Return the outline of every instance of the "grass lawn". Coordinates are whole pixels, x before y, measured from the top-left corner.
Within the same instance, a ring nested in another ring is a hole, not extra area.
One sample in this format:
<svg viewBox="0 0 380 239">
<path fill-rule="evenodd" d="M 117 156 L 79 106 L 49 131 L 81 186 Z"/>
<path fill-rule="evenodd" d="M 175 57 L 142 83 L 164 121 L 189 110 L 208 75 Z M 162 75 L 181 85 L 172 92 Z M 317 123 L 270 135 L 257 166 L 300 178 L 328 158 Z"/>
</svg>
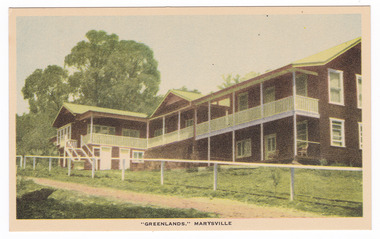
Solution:
<svg viewBox="0 0 380 239">
<path fill-rule="evenodd" d="M 83 170 L 73 170 L 71 176 L 67 177 L 67 170 L 55 166 L 49 174 L 47 167 L 40 167 L 33 171 L 30 165 L 24 170 L 18 170 L 18 176 L 44 177 L 64 181 L 86 184 L 97 187 L 109 187 L 124 190 L 157 194 L 175 195 L 185 197 L 225 198 L 258 205 L 290 208 L 327 215 L 346 217 L 362 217 L 362 172 L 331 171 L 295 169 L 295 201 L 289 201 L 290 181 L 290 169 L 253 168 L 221 167 L 218 173 L 218 189 L 213 191 L 213 174 L 212 167 L 193 170 L 180 169 L 176 170 L 165 170 L 164 186 L 160 184 L 160 171 L 141 171 L 137 172 L 125 171 L 125 181 L 121 181 L 121 170 L 97 171 L 95 179 L 91 179 L 91 171 Z"/>
<path fill-rule="evenodd" d="M 26 193 L 45 188 L 29 180 L 24 180 L 18 176 L 17 185 L 17 219 L 73 219 L 96 218 L 201 218 L 216 217 L 216 215 L 202 212 L 192 209 L 180 209 L 162 208 L 150 206 L 138 206 L 131 204 L 113 200 L 106 199 L 102 197 L 89 196 L 75 192 L 62 190 L 57 190 L 46 200 L 39 201 L 23 200 L 20 198 Z"/>
</svg>

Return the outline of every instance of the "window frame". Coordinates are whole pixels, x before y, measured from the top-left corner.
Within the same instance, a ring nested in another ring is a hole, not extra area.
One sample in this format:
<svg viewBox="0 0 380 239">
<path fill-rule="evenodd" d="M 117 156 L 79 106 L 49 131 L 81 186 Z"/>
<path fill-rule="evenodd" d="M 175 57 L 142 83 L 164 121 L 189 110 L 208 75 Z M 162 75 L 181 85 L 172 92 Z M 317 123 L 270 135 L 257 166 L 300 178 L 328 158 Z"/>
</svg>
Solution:
<svg viewBox="0 0 380 239">
<path fill-rule="evenodd" d="M 345 120 L 343 119 L 334 118 L 330 118 L 330 145 L 334 147 L 339 147 L 343 148 L 346 147 L 345 140 Z M 339 141 L 333 139 L 333 121 L 342 123 L 341 124 L 341 140 Z M 341 142 L 342 145 L 337 145 L 333 143 L 336 142 Z"/>
<path fill-rule="evenodd" d="M 140 138 L 141 134 L 140 130 L 126 128 L 122 128 L 122 136 L 124 137 L 139 138 Z M 135 132 L 139 133 L 137 135 L 139 136 L 131 136 L 130 134 L 128 135 L 124 135 L 124 132 L 129 132 L 127 131 L 131 132 Z"/>
<path fill-rule="evenodd" d="M 306 74 L 301 74 L 303 75 L 299 75 L 296 77 L 296 95 L 307 97 L 308 97 L 308 78 Z M 300 88 L 298 87 L 299 85 L 299 82 L 297 85 L 297 81 L 298 82 L 302 81 L 300 80 L 304 81 L 305 85 L 303 86 L 305 86 L 304 91 L 305 91 L 304 93 L 306 94 L 302 95 L 304 94 L 299 94 Z"/>
<path fill-rule="evenodd" d="M 275 86 L 272 86 L 264 88 L 263 93 L 263 102 L 264 104 L 276 101 L 276 88 Z M 273 100 L 269 101 L 267 101 L 268 91 L 273 91 Z"/>
<path fill-rule="evenodd" d="M 240 140 L 236 142 L 236 157 L 238 158 L 242 158 L 251 157 L 252 155 L 252 143 L 251 138 L 247 138 L 249 139 Z M 239 144 L 242 144 L 243 147 L 243 154 L 239 155 L 239 149 L 238 151 Z M 248 146 L 247 150 L 244 149 L 246 146 L 246 145 Z"/>
<path fill-rule="evenodd" d="M 332 104 L 344 106 L 345 103 L 344 98 L 344 76 L 343 71 L 329 68 L 328 71 L 328 87 L 329 103 Z M 341 87 L 340 88 L 340 93 L 341 91 L 340 98 L 340 102 L 333 102 L 331 99 L 331 84 L 330 73 L 339 73 L 340 77 L 339 79 Z"/>
<path fill-rule="evenodd" d="M 362 85 L 363 87 L 362 80 L 362 75 L 358 74 L 356 74 L 356 85 L 357 89 L 356 87 L 357 99 L 357 108 L 362 109 Z M 361 90 L 359 93 L 359 78 L 361 81 Z M 360 99 L 360 95 L 361 97 L 361 102 Z M 360 105 L 359 103 L 360 101 Z"/>
<path fill-rule="evenodd" d="M 132 159 L 137 160 L 142 160 L 144 157 L 144 151 L 137 150 L 133 150 Z M 135 158 L 135 153 L 141 154 L 141 158 Z"/>
<path fill-rule="evenodd" d="M 116 135 L 116 127 L 112 126 L 108 126 L 104 125 L 93 124 L 93 128 L 92 132 L 97 134 L 110 135 Z M 91 124 L 87 124 L 87 134 L 90 134 L 91 132 Z M 103 129 L 101 128 L 107 128 L 107 130 L 108 134 L 107 132 L 106 134 L 102 132 Z M 110 129 L 113 128 L 113 130 L 114 134 L 110 134 Z M 100 132 L 96 132 L 96 127 L 98 127 L 99 131 Z"/>
</svg>

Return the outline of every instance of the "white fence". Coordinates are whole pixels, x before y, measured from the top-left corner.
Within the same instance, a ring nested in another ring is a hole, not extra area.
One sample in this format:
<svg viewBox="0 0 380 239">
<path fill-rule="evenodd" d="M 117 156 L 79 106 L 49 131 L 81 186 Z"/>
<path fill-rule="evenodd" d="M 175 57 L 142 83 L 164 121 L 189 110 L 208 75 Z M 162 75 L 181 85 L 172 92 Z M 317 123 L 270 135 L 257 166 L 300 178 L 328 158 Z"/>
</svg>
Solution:
<svg viewBox="0 0 380 239">
<path fill-rule="evenodd" d="M 114 160 L 122 160 L 121 179 L 123 182 L 125 178 L 125 170 L 126 160 L 133 161 L 145 161 L 160 162 L 161 166 L 160 170 L 161 176 L 161 185 L 165 184 L 164 183 L 164 170 L 165 162 L 183 163 L 204 164 L 213 164 L 213 190 L 217 190 L 218 175 L 218 171 L 217 169 L 218 165 L 242 166 L 247 167 L 258 167 L 281 168 L 286 168 L 290 169 L 290 200 L 293 201 L 295 193 L 294 187 L 295 181 L 294 177 L 295 173 L 295 169 L 307 169 L 322 170 L 345 171 L 362 171 L 362 168 L 354 167 L 342 167 L 322 166 L 302 165 L 280 164 L 253 163 L 232 162 L 226 161 L 211 161 L 199 160 L 177 159 L 129 159 L 111 158 Z M 16 156 L 20 161 L 19 163 L 20 167 L 25 169 L 26 165 L 26 158 L 33 158 L 33 170 L 37 169 L 36 168 L 36 158 L 42 158 L 49 159 L 49 173 L 51 170 L 51 163 L 52 159 L 64 159 L 66 157 L 46 156 L 29 155 L 25 156 Z M 72 175 L 71 174 L 71 162 L 70 158 L 66 158 L 68 161 L 68 176 Z M 92 164 L 92 179 L 95 175 L 95 161 Z M 99 158 L 94 158 L 94 160 L 99 160 Z"/>
</svg>

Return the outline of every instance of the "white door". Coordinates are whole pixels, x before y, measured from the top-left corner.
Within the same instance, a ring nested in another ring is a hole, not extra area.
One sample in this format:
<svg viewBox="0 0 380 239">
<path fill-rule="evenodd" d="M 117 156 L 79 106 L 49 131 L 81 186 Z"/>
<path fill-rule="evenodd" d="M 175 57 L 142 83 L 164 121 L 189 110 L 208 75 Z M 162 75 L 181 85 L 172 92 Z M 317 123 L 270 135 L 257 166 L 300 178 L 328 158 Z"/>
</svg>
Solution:
<svg viewBox="0 0 380 239">
<path fill-rule="evenodd" d="M 276 150 L 276 134 L 272 134 L 270 135 L 266 135 L 264 139 L 265 143 L 264 145 L 265 147 L 265 159 L 268 160 L 270 155 L 271 155 L 275 154 Z"/>
<path fill-rule="evenodd" d="M 100 170 L 107 170 L 111 169 L 111 165 L 112 161 L 111 159 L 112 149 L 111 147 L 101 147 L 100 154 Z"/>
<path fill-rule="evenodd" d="M 129 169 L 130 167 L 130 149 L 120 148 L 120 152 L 119 157 L 120 161 L 119 165 L 119 169 L 122 169 L 123 167 L 123 159 L 125 159 L 125 169 Z"/>
</svg>

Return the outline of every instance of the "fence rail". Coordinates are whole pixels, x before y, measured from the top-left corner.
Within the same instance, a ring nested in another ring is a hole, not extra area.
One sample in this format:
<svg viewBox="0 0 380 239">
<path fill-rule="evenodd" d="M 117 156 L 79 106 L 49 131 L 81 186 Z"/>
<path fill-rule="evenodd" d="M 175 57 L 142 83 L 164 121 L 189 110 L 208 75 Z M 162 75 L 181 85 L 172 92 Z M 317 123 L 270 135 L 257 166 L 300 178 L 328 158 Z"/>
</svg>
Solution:
<svg viewBox="0 0 380 239">
<path fill-rule="evenodd" d="M 161 184 L 164 185 L 164 167 L 165 163 L 173 162 L 174 163 L 182 163 L 205 164 L 213 164 L 214 171 L 213 174 L 214 179 L 213 182 L 213 190 L 217 190 L 218 173 L 217 166 L 220 165 L 241 166 L 250 167 L 258 167 L 281 168 L 285 168 L 290 169 L 290 201 L 294 200 L 295 192 L 294 186 L 296 181 L 294 180 L 295 174 L 295 169 L 306 169 L 323 170 L 346 171 L 363 171 L 362 168 L 356 167 L 342 167 L 322 166 L 302 165 L 280 164 L 251 163 L 239 162 L 217 161 L 194 160 L 182 159 L 151 159 L 147 158 L 142 160 L 144 161 L 159 162 L 161 166 L 160 175 L 161 173 Z M 49 159 L 49 173 L 51 170 L 51 162 L 53 158 L 59 159 L 63 159 L 65 158 L 69 160 L 68 165 L 68 176 L 72 175 L 71 174 L 71 159 L 66 157 L 56 156 L 24 155 L 26 156 L 17 155 L 15 159 L 19 158 L 20 162 L 20 168 L 25 168 L 27 158 L 33 158 L 33 170 L 37 169 L 36 168 L 36 158 L 42 158 Z M 131 159 L 119 158 L 111 158 L 114 160 L 122 160 L 121 178 L 124 182 L 125 176 L 125 168 L 126 160 L 133 161 L 142 159 L 129 158 Z M 92 165 L 92 179 L 95 175 L 95 162 Z M 99 157 L 95 158 L 95 156 L 93 160 L 99 160 Z M 85 156 L 80 158 L 86 158 Z"/>
</svg>

